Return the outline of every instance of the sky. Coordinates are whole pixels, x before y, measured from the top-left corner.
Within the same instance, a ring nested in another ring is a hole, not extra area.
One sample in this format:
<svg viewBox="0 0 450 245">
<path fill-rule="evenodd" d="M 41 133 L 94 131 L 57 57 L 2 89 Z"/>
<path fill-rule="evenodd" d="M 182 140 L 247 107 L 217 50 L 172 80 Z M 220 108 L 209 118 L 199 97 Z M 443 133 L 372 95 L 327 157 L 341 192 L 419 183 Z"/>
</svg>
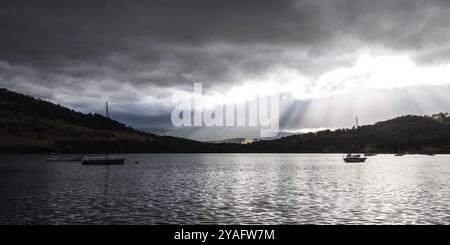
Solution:
<svg viewBox="0 0 450 245">
<path fill-rule="evenodd" d="M 331 0 L 267 1 L 263 0 L 239 1 L 212 0 L 182 1 L 165 0 L 161 1 L 7 1 L 0 2 L 0 87 L 42 98 L 84 112 L 103 113 L 104 100 L 109 102 L 112 117 L 134 127 L 158 133 L 203 140 L 213 140 L 238 137 L 259 137 L 256 128 L 208 128 L 204 127 L 175 128 L 170 120 L 172 110 L 185 98 L 193 94 L 193 82 L 202 82 L 208 105 L 242 103 L 255 96 L 279 94 L 280 98 L 280 131 L 299 132 L 352 127 L 357 115 L 361 124 L 369 124 L 407 114 L 425 115 L 450 110 L 450 11 L 450 0 Z"/>
</svg>

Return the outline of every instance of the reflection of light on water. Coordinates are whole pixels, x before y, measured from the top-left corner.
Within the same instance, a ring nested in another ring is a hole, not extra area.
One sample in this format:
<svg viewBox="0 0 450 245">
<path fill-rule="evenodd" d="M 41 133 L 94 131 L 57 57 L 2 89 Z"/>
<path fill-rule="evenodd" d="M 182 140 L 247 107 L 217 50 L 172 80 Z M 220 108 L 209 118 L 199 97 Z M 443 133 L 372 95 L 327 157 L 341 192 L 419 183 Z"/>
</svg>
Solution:
<svg viewBox="0 0 450 245">
<path fill-rule="evenodd" d="M 85 168 L 78 164 L 50 164 L 43 161 L 38 163 L 28 156 L 12 156 L 8 164 L 0 164 L 1 181 L 7 180 L 8 185 L 0 185 L 0 223 L 77 223 L 190 224 L 218 223 L 223 224 L 392 224 L 423 223 L 433 224 L 448 223 L 448 204 L 450 200 L 450 173 L 449 156 L 443 155 L 434 156 L 408 155 L 401 157 L 382 155 L 370 157 L 366 163 L 344 163 L 340 154 L 187 154 L 161 155 L 127 155 L 129 161 L 139 160 L 139 165 L 110 166 L 108 172 L 105 166 Z"/>
</svg>

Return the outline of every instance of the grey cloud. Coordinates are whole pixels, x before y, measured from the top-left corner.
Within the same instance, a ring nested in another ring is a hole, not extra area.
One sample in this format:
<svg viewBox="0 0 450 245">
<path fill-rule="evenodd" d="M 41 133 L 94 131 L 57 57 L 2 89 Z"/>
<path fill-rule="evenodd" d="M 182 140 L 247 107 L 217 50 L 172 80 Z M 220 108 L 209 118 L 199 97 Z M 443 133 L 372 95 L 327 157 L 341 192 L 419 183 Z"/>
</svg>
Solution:
<svg viewBox="0 0 450 245">
<path fill-rule="evenodd" d="M 422 65 L 437 63 L 448 63 L 450 59 L 450 2 L 445 0 L 337 0 L 333 1 L 315 0 L 268 1 L 264 0 L 232 1 L 207 0 L 189 1 L 156 0 L 148 1 L 45 1 L 1 1 L 0 9 L 0 86 L 18 90 L 88 111 L 96 109 L 89 105 L 106 98 L 116 101 L 120 110 L 136 109 L 137 113 L 145 113 L 145 109 L 140 109 L 141 97 L 150 97 L 152 116 L 162 115 L 169 110 L 165 102 L 171 94 L 163 88 L 178 88 L 191 91 L 193 81 L 202 81 L 206 89 L 213 87 L 223 90 L 247 78 L 257 79 L 275 66 L 287 67 L 314 78 L 336 67 L 351 66 L 356 58 L 353 52 L 364 47 L 379 46 L 394 52 L 408 52 Z M 306 113 L 300 109 L 293 107 L 299 114 Z"/>
<path fill-rule="evenodd" d="M 378 44 L 397 49 L 421 49 L 433 45 L 448 45 L 449 4 L 445 1 L 398 0 L 388 1 L 357 1 L 349 0 L 327 1 L 254 1 L 94 1 L 87 2 L 73 1 L 7 1 L 2 3 L 0 18 L 0 34 L 2 38 L 0 47 L 1 59 L 13 64 L 28 65 L 55 72 L 66 73 L 78 77 L 94 76 L 112 77 L 129 82 L 157 84 L 161 86 L 186 82 L 192 79 L 213 81 L 236 80 L 230 74 L 237 73 L 254 74 L 264 70 L 274 62 L 290 62 L 283 55 L 269 55 L 272 53 L 283 53 L 288 46 L 294 51 L 299 49 L 308 51 L 311 59 L 330 56 L 337 48 L 336 39 L 342 36 L 349 36 L 361 41 L 363 45 L 368 43 Z M 223 52 L 211 51 L 204 47 L 225 44 L 231 47 Z M 67 66 L 92 67 L 78 72 L 67 72 Z M 138 76 L 134 73 L 153 72 L 152 76 Z M 257 49 L 258 45 L 272 47 L 269 49 Z M 104 73 L 105 65 L 113 72 Z M 341 46 L 346 43 L 337 43 Z"/>
</svg>

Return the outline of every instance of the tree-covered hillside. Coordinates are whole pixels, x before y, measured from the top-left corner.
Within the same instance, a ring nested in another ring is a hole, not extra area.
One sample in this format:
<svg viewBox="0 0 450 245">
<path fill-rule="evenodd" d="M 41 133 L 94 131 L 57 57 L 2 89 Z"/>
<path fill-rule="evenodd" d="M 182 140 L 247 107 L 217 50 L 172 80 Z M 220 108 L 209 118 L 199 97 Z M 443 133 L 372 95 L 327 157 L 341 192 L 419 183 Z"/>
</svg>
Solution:
<svg viewBox="0 0 450 245">
<path fill-rule="evenodd" d="M 333 131 L 327 130 L 314 133 L 299 134 L 278 139 L 244 144 L 223 143 L 219 142 L 211 143 L 206 143 L 180 138 L 156 135 L 131 128 L 121 123 L 98 114 L 85 114 L 45 101 L 4 89 L 0 89 L 0 152 L 4 153 L 11 152 L 54 152 L 81 153 L 98 153 L 106 151 L 106 144 L 107 128 L 111 129 L 109 149 L 114 152 L 133 153 L 240 153 L 321 153 L 328 152 L 333 153 L 353 152 L 357 151 L 364 152 L 395 153 L 399 151 L 413 153 L 450 153 L 450 115 L 446 113 L 441 113 L 430 116 L 417 116 L 411 115 L 399 117 L 372 125 L 361 126 L 357 129 L 341 129 Z"/>
<path fill-rule="evenodd" d="M 252 147 L 258 151 L 265 152 L 353 152 L 357 151 L 362 152 L 375 152 L 394 153 L 399 151 L 413 153 L 450 153 L 450 118 L 448 113 L 440 113 L 432 116 L 419 116 L 409 115 L 400 117 L 371 125 L 362 126 L 357 129 L 341 129 L 333 131 L 327 130 L 314 133 L 310 133 L 291 136 L 276 140 L 263 142 L 254 143 Z"/>
<path fill-rule="evenodd" d="M 176 146 L 176 141 L 193 143 L 189 140 L 161 136 L 136 130 L 121 123 L 98 114 L 84 114 L 46 101 L 10 91 L 6 89 L 0 89 L 0 152 L 103 152 L 106 147 L 107 129 L 110 129 L 111 142 L 110 147 L 112 151 L 127 151 L 131 152 L 135 149 L 141 151 L 145 148 L 150 148 L 156 151 L 161 147 L 165 147 L 169 150 Z"/>
</svg>

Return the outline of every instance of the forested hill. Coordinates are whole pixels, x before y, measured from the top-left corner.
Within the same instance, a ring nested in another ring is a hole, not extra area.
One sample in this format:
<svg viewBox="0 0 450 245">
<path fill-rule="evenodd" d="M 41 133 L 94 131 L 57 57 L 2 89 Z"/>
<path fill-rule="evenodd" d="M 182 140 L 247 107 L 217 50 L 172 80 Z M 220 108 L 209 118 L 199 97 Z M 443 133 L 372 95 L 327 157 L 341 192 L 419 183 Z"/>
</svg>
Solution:
<svg viewBox="0 0 450 245">
<path fill-rule="evenodd" d="M 409 115 L 399 117 L 372 125 L 361 126 L 357 130 L 353 129 L 341 129 L 333 131 L 327 130 L 314 133 L 310 133 L 290 136 L 275 140 L 254 143 L 252 147 L 262 152 L 353 152 L 359 150 L 359 152 L 369 152 L 392 153 L 400 152 L 405 153 L 450 153 L 450 115 L 447 113 L 440 113 L 430 116 L 421 116 Z"/>
<path fill-rule="evenodd" d="M 111 129 L 111 139 L 110 150 L 119 152 L 145 151 L 150 148 L 154 151 L 191 151 L 192 146 L 200 149 L 203 143 L 179 138 L 155 135 L 137 130 L 99 114 L 84 114 L 46 101 L 10 91 L 3 88 L 0 91 L 0 152 L 101 152 L 105 150 L 107 129 Z M 180 150 L 181 145 L 190 146 Z"/>
<path fill-rule="evenodd" d="M 3 88 L 4 89 L 0 89 L 0 109 L 2 113 L 10 113 L 8 114 L 2 115 L 3 117 L 10 116 L 16 116 L 21 114 L 36 117 L 35 119 L 59 120 L 60 121 L 65 122 L 79 126 L 94 129 L 114 128 L 116 130 L 135 133 L 139 133 L 134 129 L 114 120 L 109 119 L 99 114 L 92 114 L 90 113 L 86 114 L 75 111 L 62 106 L 54 104 L 44 100 L 34 98 L 26 95 L 15 93 Z M 37 129 L 40 127 L 37 124 Z"/>
<path fill-rule="evenodd" d="M 98 114 L 85 114 L 45 101 L 4 89 L 0 89 L 0 153 L 39 152 L 96 153 L 105 152 L 107 129 L 111 129 L 111 141 L 108 147 L 112 152 L 135 153 L 224 153 L 240 152 L 259 153 L 317 153 L 332 152 L 336 153 L 353 152 L 357 149 L 362 152 L 394 153 L 399 151 L 413 153 L 450 153 L 450 117 L 448 113 L 441 113 L 430 116 L 417 116 L 411 115 L 399 117 L 372 125 L 361 126 L 357 129 L 341 129 L 333 131 L 328 130 L 312 133 L 295 135 L 273 140 L 262 141 L 246 144 L 220 143 L 206 143 L 180 138 L 156 135 L 131 128 L 121 123 Z"/>
</svg>

